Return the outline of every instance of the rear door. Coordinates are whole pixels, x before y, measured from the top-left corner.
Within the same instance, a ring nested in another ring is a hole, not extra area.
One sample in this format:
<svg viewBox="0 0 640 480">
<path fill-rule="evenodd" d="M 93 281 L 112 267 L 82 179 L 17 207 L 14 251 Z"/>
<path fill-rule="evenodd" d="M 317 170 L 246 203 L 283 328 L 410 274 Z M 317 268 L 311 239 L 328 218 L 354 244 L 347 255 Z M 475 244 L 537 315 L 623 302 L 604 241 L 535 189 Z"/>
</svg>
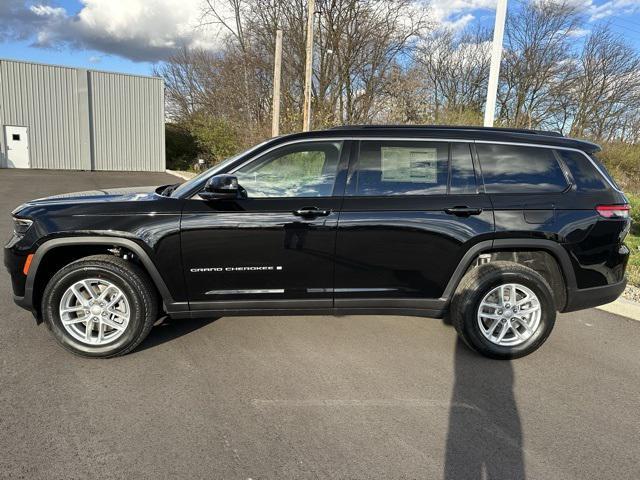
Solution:
<svg viewBox="0 0 640 480">
<path fill-rule="evenodd" d="M 489 198 L 478 189 L 470 143 L 463 142 L 384 140 L 361 140 L 352 156 L 343 206 L 339 222 L 336 246 L 335 307 L 356 308 L 430 308 L 437 305 L 454 271 L 465 252 L 474 244 L 490 237 L 493 231 L 493 215 Z"/>
<path fill-rule="evenodd" d="M 184 204 L 181 233 L 183 261 L 192 309 L 249 308 L 282 309 L 297 308 L 332 308 L 333 260 L 337 223 L 346 173 L 348 142 L 330 140 L 298 142 L 278 147 L 263 154 L 231 172 L 237 176 L 239 184 L 246 192 L 246 199 L 204 201 L 196 195 Z"/>
</svg>

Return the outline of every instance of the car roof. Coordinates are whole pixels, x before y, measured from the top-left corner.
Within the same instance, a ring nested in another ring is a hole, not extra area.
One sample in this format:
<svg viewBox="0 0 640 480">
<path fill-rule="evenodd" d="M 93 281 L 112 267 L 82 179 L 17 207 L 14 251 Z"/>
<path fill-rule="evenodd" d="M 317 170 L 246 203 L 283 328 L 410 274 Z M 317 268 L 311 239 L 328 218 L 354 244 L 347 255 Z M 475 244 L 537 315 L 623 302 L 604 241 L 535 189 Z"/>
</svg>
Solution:
<svg viewBox="0 0 640 480">
<path fill-rule="evenodd" d="M 345 125 L 328 129 L 285 135 L 280 139 L 313 138 L 328 138 L 338 136 L 353 137 L 412 138 L 507 142 L 517 143 L 547 145 L 577 149 L 590 153 L 600 151 L 600 146 L 592 142 L 566 137 L 556 132 L 536 130 L 467 126 L 417 125 Z"/>
</svg>

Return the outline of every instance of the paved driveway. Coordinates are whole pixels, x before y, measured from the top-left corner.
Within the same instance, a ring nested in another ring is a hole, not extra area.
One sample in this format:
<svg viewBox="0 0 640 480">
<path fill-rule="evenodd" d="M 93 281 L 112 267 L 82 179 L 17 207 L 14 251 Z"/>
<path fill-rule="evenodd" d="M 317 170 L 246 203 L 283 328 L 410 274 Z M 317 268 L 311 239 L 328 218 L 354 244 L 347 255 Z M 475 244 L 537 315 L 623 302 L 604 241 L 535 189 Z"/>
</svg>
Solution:
<svg viewBox="0 0 640 480">
<path fill-rule="evenodd" d="M 534 355 L 511 363 L 487 360 L 470 352 L 456 340 L 455 330 L 437 320 L 403 317 L 250 317 L 176 321 L 159 325 L 132 355 L 104 361 L 76 358 L 57 346 L 44 326 L 36 326 L 29 314 L 12 305 L 8 275 L 0 274 L 0 478 L 52 479 L 125 478 L 280 479 L 288 478 L 393 479 L 640 479 L 640 323 L 595 310 L 561 315 L 549 341 Z M 162 174 L 49 172 L 0 170 L 0 236 L 9 237 L 9 211 L 31 197 L 102 187 L 171 183 L 173 178 Z"/>
</svg>

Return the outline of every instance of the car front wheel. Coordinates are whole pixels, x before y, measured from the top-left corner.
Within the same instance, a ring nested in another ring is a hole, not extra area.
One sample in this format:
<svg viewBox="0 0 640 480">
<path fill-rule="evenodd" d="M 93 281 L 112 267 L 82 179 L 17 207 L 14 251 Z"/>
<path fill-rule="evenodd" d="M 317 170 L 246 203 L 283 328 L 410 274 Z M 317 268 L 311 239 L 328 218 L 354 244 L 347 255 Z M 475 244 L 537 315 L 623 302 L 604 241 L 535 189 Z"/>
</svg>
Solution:
<svg viewBox="0 0 640 480">
<path fill-rule="evenodd" d="M 91 357 L 111 357 L 126 354 L 135 348 L 148 334 L 157 318 L 157 301 L 155 287 L 144 271 L 137 266 L 118 257 L 107 255 L 94 255 L 71 263 L 63 268 L 51 278 L 43 294 L 42 305 L 43 317 L 58 342 L 65 348 L 76 354 Z"/>
</svg>

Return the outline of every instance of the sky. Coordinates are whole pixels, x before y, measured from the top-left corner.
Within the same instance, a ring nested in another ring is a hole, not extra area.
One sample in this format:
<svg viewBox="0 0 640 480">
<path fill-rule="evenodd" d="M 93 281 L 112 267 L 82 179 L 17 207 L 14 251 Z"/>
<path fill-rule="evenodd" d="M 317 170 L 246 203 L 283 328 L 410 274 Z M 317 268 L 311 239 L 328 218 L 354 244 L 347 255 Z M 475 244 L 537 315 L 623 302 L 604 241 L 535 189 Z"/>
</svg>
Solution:
<svg viewBox="0 0 640 480">
<path fill-rule="evenodd" d="M 5 58 L 57 64 L 94 69 L 146 75 L 152 74 L 154 65 L 164 60 L 174 51 L 182 46 L 207 48 L 214 50 L 220 46 L 222 35 L 219 26 L 200 27 L 202 14 L 202 0 L 0 0 L 0 58 Z M 585 31 L 578 32 L 578 36 L 588 33 L 590 27 L 598 22 L 609 22 L 612 28 L 640 50 L 640 0 L 568 0 L 576 4 L 587 20 Z M 494 19 L 495 0 L 430 0 L 431 16 L 440 25 L 455 29 L 476 25 L 492 26 Z M 509 0 L 509 9 L 517 7 L 517 1 L 543 1 L 539 0 Z M 226 0 L 210 0 L 222 7 Z M 426 0 L 415 0 L 420 3 Z"/>
</svg>

